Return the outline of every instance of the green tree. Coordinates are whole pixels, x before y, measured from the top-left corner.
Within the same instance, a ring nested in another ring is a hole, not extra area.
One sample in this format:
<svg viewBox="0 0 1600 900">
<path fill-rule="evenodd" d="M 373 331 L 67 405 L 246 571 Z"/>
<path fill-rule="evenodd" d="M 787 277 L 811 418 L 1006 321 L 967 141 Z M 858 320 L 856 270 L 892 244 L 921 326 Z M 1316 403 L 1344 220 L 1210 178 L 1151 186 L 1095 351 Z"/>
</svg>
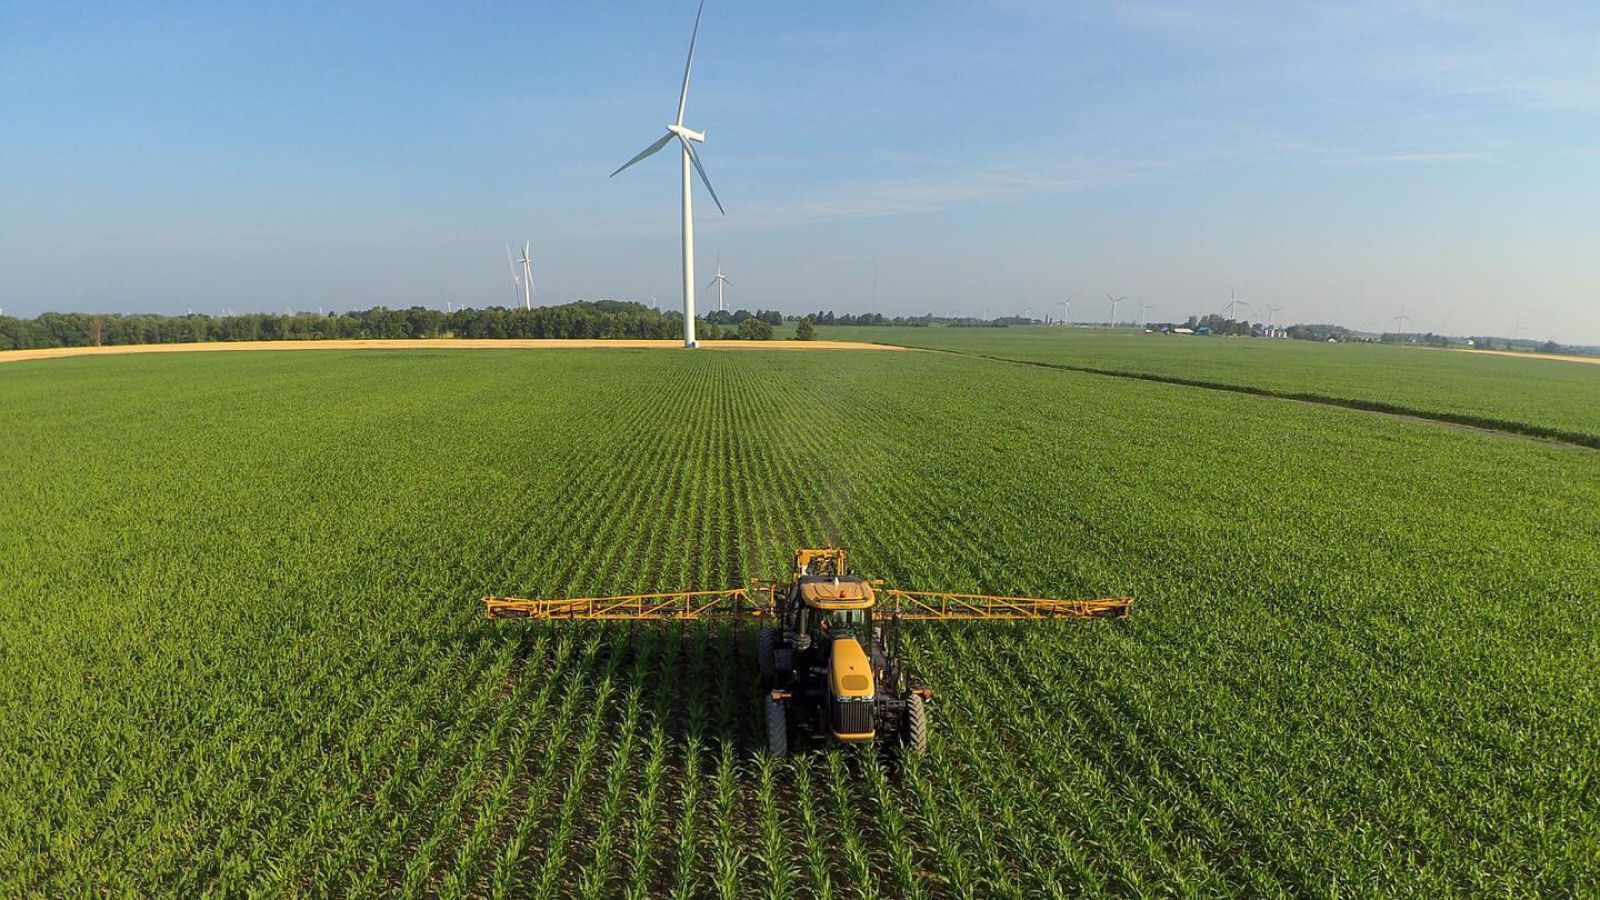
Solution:
<svg viewBox="0 0 1600 900">
<path fill-rule="evenodd" d="M 773 336 L 773 328 L 770 324 L 752 316 L 744 319 L 739 323 L 737 335 L 740 340 L 771 340 Z"/>
<path fill-rule="evenodd" d="M 807 341 L 815 339 L 815 332 L 812 320 L 809 316 L 801 319 L 797 325 L 795 335 L 795 340 Z"/>
</svg>

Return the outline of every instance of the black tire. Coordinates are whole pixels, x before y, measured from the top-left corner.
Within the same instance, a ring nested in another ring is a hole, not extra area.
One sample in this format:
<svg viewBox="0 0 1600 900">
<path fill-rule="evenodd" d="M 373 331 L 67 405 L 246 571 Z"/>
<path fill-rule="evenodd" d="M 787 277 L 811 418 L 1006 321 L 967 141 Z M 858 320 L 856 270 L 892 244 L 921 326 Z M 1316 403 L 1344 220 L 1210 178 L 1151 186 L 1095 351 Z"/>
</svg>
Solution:
<svg viewBox="0 0 1600 900">
<path fill-rule="evenodd" d="M 922 754 L 926 751 L 928 736 L 928 714 L 921 694 L 909 693 L 906 696 L 906 707 L 901 739 L 904 751 L 911 754 Z"/>
<path fill-rule="evenodd" d="M 786 704 L 770 697 L 766 701 L 766 718 L 768 745 L 769 752 L 775 757 L 782 758 L 788 756 L 788 729 Z"/>
<path fill-rule="evenodd" d="M 774 674 L 774 662 L 777 639 L 777 633 L 769 626 L 764 624 L 759 628 L 757 650 L 759 671 L 764 683 L 769 682 Z"/>
</svg>

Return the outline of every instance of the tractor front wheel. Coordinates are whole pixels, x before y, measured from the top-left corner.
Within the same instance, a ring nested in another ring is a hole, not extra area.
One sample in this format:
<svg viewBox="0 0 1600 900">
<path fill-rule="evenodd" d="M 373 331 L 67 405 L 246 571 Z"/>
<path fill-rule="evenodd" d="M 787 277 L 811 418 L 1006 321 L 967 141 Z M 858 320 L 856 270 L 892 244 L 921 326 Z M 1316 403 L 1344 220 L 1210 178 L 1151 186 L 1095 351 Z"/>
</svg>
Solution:
<svg viewBox="0 0 1600 900">
<path fill-rule="evenodd" d="M 788 728 L 786 704 L 770 697 L 766 701 L 766 718 L 768 745 L 769 752 L 775 757 L 782 758 L 788 756 Z"/>
<path fill-rule="evenodd" d="M 913 754 L 922 754 L 926 749 L 928 737 L 928 714 L 922 695 L 915 693 L 908 693 L 906 697 L 905 718 L 901 735 L 904 751 Z"/>
<path fill-rule="evenodd" d="M 774 673 L 774 663 L 777 638 L 777 632 L 768 625 L 764 624 L 760 628 L 757 638 L 758 664 L 760 675 L 764 683 L 770 680 Z"/>
</svg>

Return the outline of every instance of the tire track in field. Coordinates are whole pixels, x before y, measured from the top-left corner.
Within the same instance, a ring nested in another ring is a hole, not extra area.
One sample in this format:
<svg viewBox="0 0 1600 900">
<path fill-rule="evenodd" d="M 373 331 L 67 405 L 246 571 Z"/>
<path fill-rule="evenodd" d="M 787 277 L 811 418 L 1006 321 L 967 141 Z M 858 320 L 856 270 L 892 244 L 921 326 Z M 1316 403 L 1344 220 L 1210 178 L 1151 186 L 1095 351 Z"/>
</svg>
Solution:
<svg viewBox="0 0 1600 900">
<path fill-rule="evenodd" d="M 1600 435 L 1486 416 L 1423 409 L 1389 402 L 1340 397 L 1313 392 L 1281 390 L 1244 384 L 1128 370 L 1024 359 L 941 348 L 900 345 L 914 349 L 1026 366 L 1247 395 L 1361 412 L 1435 426 L 1448 427 L 1490 435 L 1523 439 L 1588 450 L 1600 450 Z"/>
<path fill-rule="evenodd" d="M 821 526 L 829 542 L 840 542 L 864 559 L 892 560 L 922 547 L 933 557 L 938 542 L 927 538 L 923 524 L 928 518 L 913 507 L 929 505 L 905 502 L 914 492 L 906 491 L 895 456 L 896 444 L 883 435 L 882 422 L 874 419 L 874 403 L 821 384 L 806 397 L 805 418 L 786 434 L 785 446 L 794 450 L 778 460 L 787 484 L 800 486 L 809 492 L 795 495 L 793 503 L 816 514 L 812 520 Z M 833 855 L 829 864 L 829 881 L 841 885 L 861 884 L 864 877 L 886 884 L 893 882 L 894 874 L 875 827 L 876 807 L 870 791 L 849 791 L 848 817 L 801 818 L 790 825 L 790 832 L 803 831 L 830 845 L 847 840 L 839 825 L 848 818 L 858 851 L 864 849 L 870 873 L 861 872 L 862 860 L 852 864 L 846 856 Z M 816 462 L 827 457 L 826 440 L 839 438 L 834 424 L 865 418 L 874 426 L 850 433 L 850 468 Z M 923 867 L 940 869 L 942 860 L 924 856 Z M 848 488 L 855 480 L 871 486 L 858 492 Z M 945 878 L 959 884 L 960 874 L 945 870 Z M 807 545 L 818 543 L 815 533 L 802 541 Z M 983 851 L 969 849 L 969 853 L 984 859 Z M 795 777 L 808 777 L 798 769 Z"/>
</svg>

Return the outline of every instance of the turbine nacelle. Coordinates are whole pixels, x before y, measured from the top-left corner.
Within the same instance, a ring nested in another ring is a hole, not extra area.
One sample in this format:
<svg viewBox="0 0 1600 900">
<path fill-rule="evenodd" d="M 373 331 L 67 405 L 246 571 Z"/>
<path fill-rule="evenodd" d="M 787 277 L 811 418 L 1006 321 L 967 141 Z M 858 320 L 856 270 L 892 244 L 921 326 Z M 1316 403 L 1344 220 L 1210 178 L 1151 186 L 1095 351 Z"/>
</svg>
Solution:
<svg viewBox="0 0 1600 900">
<path fill-rule="evenodd" d="M 674 124 L 669 124 L 666 128 L 667 131 L 685 140 L 702 143 L 706 140 L 704 132 L 697 132 L 680 125 Z"/>
</svg>

